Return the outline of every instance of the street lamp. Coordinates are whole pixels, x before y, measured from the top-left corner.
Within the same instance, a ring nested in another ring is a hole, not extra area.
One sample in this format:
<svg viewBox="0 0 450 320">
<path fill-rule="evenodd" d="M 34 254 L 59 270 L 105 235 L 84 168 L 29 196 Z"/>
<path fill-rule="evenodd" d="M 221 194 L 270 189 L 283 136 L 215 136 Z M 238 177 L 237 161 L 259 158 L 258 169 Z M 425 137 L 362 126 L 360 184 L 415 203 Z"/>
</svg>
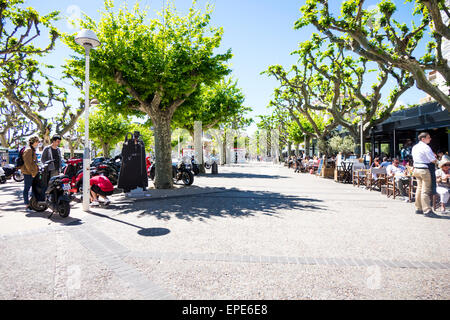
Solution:
<svg viewBox="0 0 450 320">
<path fill-rule="evenodd" d="M 96 35 L 92 30 L 84 29 L 79 32 L 75 38 L 75 42 L 85 48 L 85 55 L 86 59 L 85 68 L 85 139 L 83 159 L 83 211 L 89 211 L 90 189 L 90 156 L 89 133 L 89 87 L 90 86 L 89 79 L 89 54 L 91 49 L 96 47 L 100 45 L 100 41 L 98 39 Z"/>
<path fill-rule="evenodd" d="M 360 158 L 364 157 L 363 156 L 363 139 L 364 141 L 363 134 L 363 116 L 365 113 L 365 111 L 363 107 L 362 109 L 358 110 L 357 113 L 360 117 Z"/>
</svg>

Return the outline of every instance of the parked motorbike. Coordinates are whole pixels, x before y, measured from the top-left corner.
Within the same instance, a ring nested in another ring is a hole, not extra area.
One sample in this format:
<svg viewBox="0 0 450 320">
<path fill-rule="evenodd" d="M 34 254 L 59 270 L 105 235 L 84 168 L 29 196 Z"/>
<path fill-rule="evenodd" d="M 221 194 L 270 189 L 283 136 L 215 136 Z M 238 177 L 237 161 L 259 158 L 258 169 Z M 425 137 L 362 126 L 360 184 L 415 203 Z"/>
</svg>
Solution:
<svg viewBox="0 0 450 320">
<path fill-rule="evenodd" d="M 194 156 L 192 156 L 191 160 L 191 164 L 192 172 L 195 174 L 193 175 L 198 175 L 200 172 L 199 166 L 197 161 L 195 160 Z"/>
<path fill-rule="evenodd" d="M 6 176 L 4 170 L 0 167 L 0 184 L 2 184 L 6 183 L 6 179 L 7 181 Z"/>
<path fill-rule="evenodd" d="M 1 168 L 3 169 L 3 170 L 7 180 L 8 180 L 12 177 L 16 182 L 21 182 L 24 180 L 24 176 L 19 168 L 12 164 L 8 164 Z"/>
<path fill-rule="evenodd" d="M 92 169 L 95 169 L 97 174 L 106 176 L 110 181 L 113 185 L 117 185 L 118 181 L 119 172 L 116 169 L 110 162 L 106 161 L 104 162 L 99 164 L 95 167 Z M 92 176 L 92 171 L 91 174 Z"/>
<path fill-rule="evenodd" d="M 39 212 L 46 211 L 49 207 L 52 211 L 49 218 L 56 212 L 63 218 L 68 217 L 70 213 L 70 203 L 71 199 L 69 194 L 70 186 L 70 179 L 65 175 L 60 175 L 49 178 L 48 164 L 55 160 L 49 160 L 41 167 L 37 175 L 33 180 L 32 191 L 32 196 L 30 200 L 30 208 Z"/>
<path fill-rule="evenodd" d="M 206 170 L 207 169 L 211 169 L 213 163 L 216 162 L 216 158 L 212 157 L 211 157 L 207 160 L 206 160 L 204 164 Z"/>
<path fill-rule="evenodd" d="M 185 185 L 192 185 L 194 181 L 194 176 L 190 169 L 189 169 L 183 161 L 181 161 L 177 163 L 179 164 L 173 163 L 172 166 L 172 175 L 173 181 L 176 185 L 177 182 L 181 180 Z M 155 170 L 156 166 L 154 162 L 150 168 L 150 172 L 149 176 L 151 180 L 154 180 L 155 176 Z"/>
</svg>

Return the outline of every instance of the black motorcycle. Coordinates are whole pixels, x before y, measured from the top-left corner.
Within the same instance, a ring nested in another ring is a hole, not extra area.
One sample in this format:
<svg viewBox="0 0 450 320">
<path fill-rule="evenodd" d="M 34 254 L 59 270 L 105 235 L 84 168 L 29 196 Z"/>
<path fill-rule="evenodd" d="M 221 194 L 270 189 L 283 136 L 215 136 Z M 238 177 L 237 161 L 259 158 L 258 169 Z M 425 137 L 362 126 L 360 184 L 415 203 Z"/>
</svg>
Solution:
<svg viewBox="0 0 450 320">
<path fill-rule="evenodd" d="M 187 168 L 185 163 L 181 161 L 177 164 L 173 163 L 172 166 L 172 175 L 173 181 L 175 184 L 179 181 L 181 180 L 185 185 L 192 185 L 194 181 L 194 176 L 189 168 Z M 153 181 L 155 177 L 155 163 L 153 163 L 150 168 L 150 173 L 149 178 Z"/>
<path fill-rule="evenodd" d="M 200 172 L 199 166 L 197 162 L 192 155 L 191 161 L 191 165 L 192 173 L 193 171 L 194 175 L 198 175 Z"/>
<path fill-rule="evenodd" d="M 7 180 L 11 179 L 11 177 L 17 182 L 21 182 L 24 180 L 24 176 L 19 168 L 18 169 L 15 165 L 9 164 L 10 165 L 6 165 L 3 167 L 2 168 L 5 174 L 5 176 Z"/>
<path fill-rule="evenodd" d="M 70 204 L 71 198 L 69 192 L 70 188 L 70 179 L 65 175 L 60 175 L 49 178 L 48 164 L 55 160 L 48 160 L 40 169 L 33 181 L 32 188 L 32 196 L 30 200 L 30 208 L 41 213 L 49 208 L 53 211 L 48 218 L 49 218 L 56 212 L 63 218 L 68 217 L 70 213 Z"/>
<path fill-rule="evenodd" d="M 105 162 L 99 164 L 95 167 L 92 169 L 96 169 L 97 174 L 106 176 L 111 182 L 113 185 L 117 185 L 118 181 L 119 173 L 110 163 L 105 161 Z"/>
</svg>

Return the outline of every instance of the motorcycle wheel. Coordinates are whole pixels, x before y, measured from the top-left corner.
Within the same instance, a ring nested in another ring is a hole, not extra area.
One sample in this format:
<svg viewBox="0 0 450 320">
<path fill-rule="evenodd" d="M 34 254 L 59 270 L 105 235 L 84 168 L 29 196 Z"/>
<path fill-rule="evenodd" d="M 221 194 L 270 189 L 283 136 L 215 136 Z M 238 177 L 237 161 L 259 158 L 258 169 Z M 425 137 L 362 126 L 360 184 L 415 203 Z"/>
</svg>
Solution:
<svg viewBox="0 0 450 320">
<path fill-rule="evenodd" d="M 39 204 L 39 203 L 35 197 L 32 197 L 30 200 L 30 204 L 29 202 L 31 209 L 32 209 L 38 212 L 42 212 L 46 210 L 47 210 L 48 206 L 45 204 Z"/>
<path fill-rule="evenodd" d="M 70 212 L 70 202 L 65 201 L 61 201 L 61 202 L 59 210 L 59 215 L 63 218 L 65 218 L 69 216 Z"/>
<path fill-rule="evenodd" d="M 197 175 L 201 172 L 200 171 L 198 167 L 194 167 L 193 169 L 194 175 Z"/>
<path fill-rule="evenodd" d="M 13 179 L 17 182 L 22 182 L 24 180 L 24 176 L 20 170 L 18 171 L 16 171 L 13 175 Z"/>
<path fill-rule="evenodd" d="M 181 179 L 185 185 L 192 185 L 192 184 L 194 180 L 194 175 L 189 171 L 183 171 L 181 175 Z"/>
<path fill-rule="evenodd" d="M 0 184 L 2 184 L 6 183 L 7 179 L 6 181 L 6 177 L 2 176 L 1 178 L 0 176 Z"/>
<path fill-rule="evenodd" d="M 210 169 L 211 167 L 211 165 L 206 163 L 205 162 L 205 167 L 206 169 Z"/>
</svg>

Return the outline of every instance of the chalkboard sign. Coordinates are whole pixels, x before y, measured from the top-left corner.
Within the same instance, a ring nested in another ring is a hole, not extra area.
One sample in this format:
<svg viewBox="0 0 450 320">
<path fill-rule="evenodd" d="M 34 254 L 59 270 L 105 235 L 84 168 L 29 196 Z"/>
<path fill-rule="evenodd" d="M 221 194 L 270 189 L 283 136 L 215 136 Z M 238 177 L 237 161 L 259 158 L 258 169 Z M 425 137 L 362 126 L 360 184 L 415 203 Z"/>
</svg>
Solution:
<svg viewBox="0 0 450 320">
<path fill-rule="evenodd" d="M 324 159 L 322 158 L 320 161 L 317 173 L 319 176 L 321 173 L 324 162 Z"/>
</svg>

